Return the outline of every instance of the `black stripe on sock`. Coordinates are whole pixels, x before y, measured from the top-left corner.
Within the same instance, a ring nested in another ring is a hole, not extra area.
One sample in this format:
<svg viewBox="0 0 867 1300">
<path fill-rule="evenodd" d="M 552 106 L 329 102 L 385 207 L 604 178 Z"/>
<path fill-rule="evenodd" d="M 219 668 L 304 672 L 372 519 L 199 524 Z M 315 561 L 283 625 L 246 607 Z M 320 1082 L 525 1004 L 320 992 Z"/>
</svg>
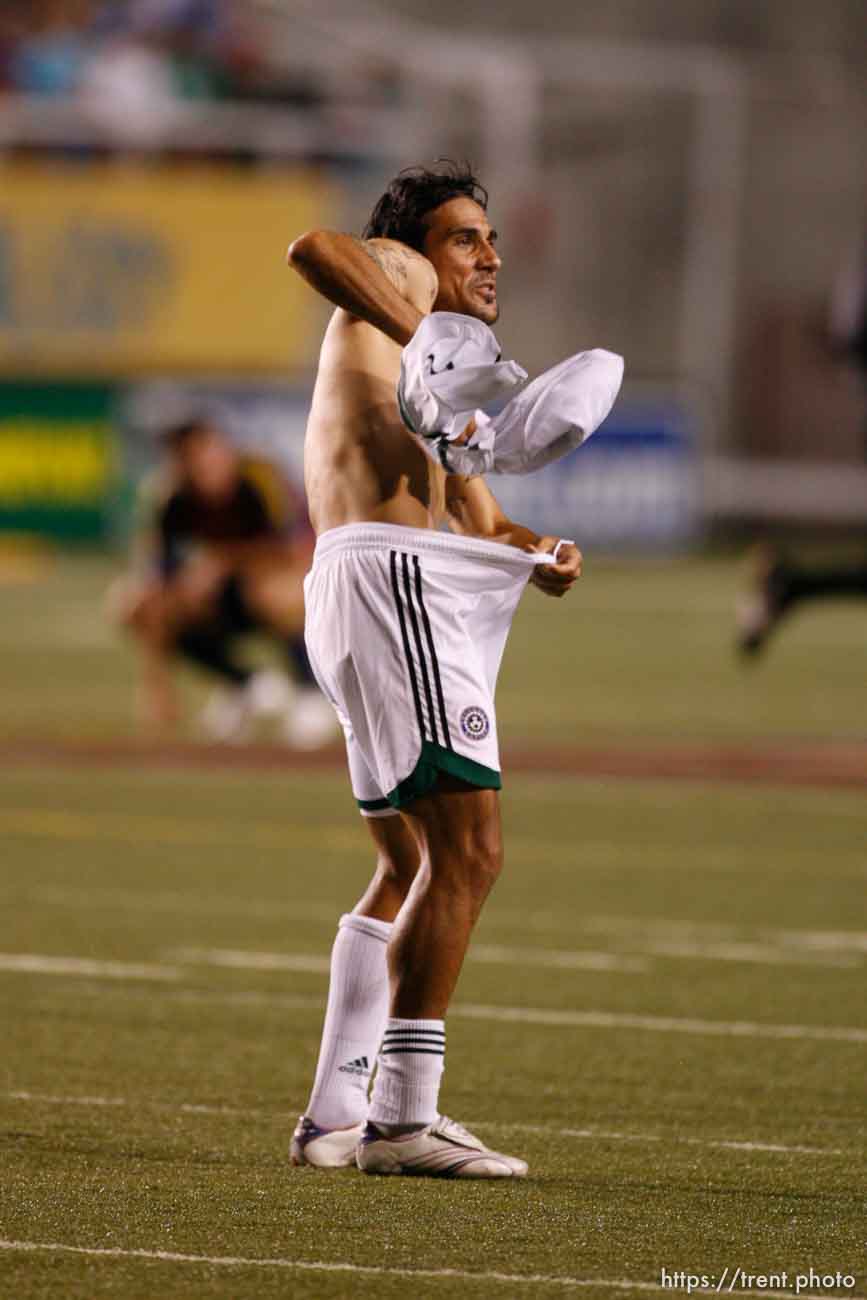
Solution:
<svg viewBox="0 0 867 1300">
<path fill-rule="evenodd" d="M 446 747 L 452 749 L 452 745 L 446 715 L 444 699 L 437 654 L 434 646 L 431 626 L 424 602 L 422 591 L 420 564 L 418 555 L 413 555 L 414 560 L 416 592 L 426 638 L 430 653 L 435 686 Z"/>
<path fill-rule="evenodd" d="M 444 1056 L 444 1049 L 439 1050 L 427 1047 L 411 1046 L 396 1046 L 394 1047 L 383 1047 L 380 1052 L 380 1055 L 397 1054 L 428 1054 Z"/>
<path fill-rule="evenodd" d="M 384 1043 L 381 1048 L 381 1052 L 401 1051 L 424 1050 L 436 1051 L 444 1054 L 445 1046 L 444 1042 L 439 1044 L 427 1041 L 419 1041 L 417 1042 L 395 1043 Z"/>
<path fill-rule="evenodd" d="M 422 642 L 418 621 L 411 593 L 408 558 L 407 554 L 403 553 L 401 557 L 404 590 L 416 647 L 420 664 L 431 731 L 431 738 L 435 744 L 439 744 L 433 701 L 427 664 Z"/>
<path fill-rule="evenodd" d="M 427 1045 L 438 1046 L 444 1046 L 445 1041 L 444 1037 L 429 1036 L 421 1034 L 404 1035 L 394 1036 L 386 1035 L 383 1040 L 383 1045 L 389 1046 L 402 1044 L 408 1042 L 419 1042 Z"/>
<path fill-rule="evenodd" d="M 397 572 L 397 551 L 390 551 L 390 560 L 391 582 L 398 614 L 401 633 L 410 679 L 418 723 L 422 740 L 427 739 L 425 730 L 423 714 L 414 664 L 412 658 L 406 626 L 406 622 L 401 600 Z"/>
</svg>

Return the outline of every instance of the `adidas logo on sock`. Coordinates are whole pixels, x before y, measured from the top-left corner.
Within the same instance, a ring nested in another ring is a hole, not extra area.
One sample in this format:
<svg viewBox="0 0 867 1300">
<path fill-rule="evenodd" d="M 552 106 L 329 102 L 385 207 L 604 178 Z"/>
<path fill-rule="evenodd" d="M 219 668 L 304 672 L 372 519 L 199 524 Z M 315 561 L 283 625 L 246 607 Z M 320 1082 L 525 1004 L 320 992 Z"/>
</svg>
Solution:
<svg viewBox="0 0 867 1300">
<path fill-rule="evenodd" d="M 361 1076 L 371 1074 L 367 1056 L 363 1056 L 338 1067 L 339 1071 Z"/>
</svg>

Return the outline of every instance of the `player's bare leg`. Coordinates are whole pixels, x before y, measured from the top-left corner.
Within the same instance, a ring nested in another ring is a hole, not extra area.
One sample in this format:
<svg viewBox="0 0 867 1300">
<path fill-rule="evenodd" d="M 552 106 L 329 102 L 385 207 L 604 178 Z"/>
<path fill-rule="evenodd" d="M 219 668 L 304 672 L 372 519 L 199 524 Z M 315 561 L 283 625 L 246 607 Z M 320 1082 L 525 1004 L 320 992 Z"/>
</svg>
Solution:
<svg viewBox="0 0 867 1300">
<path fill-rule="evenodd" d="M 106 598 L 106 611 L 110 619 L 135 639 L 140 653 L 141 674 L 136 694 L 135 712 L 140 723 L 147 729 L 156 731 L 175 727 L 180 719 L 180 708 L 168 666 L 170 644 L 168 611 L 162 584 L 123 577 L 111 585 Z"/>
<path fill-rule="evenodd" d="M 377 850 L 377 864 L 373 879 L 351 914 L 342 917 L 332 952 L 328 1002 L 314 1086 L 305 1114 L 300 1119 L 292 1142 L 291 1163 L 333 1168 L 352 1165 L 368 1107 L 367 1090 L 388 1015 L 389 991 L 387 948 L 394 919 L 405 900 L 419 868 L 420 854 L 417 839 L 401 815 L 366 819 Z"/>
<path fill-rule="evenodd" d="M 440 777 L 437 793 L 415 799 L 405 815 L 425 848 L 425 859 L 396 923 L 389 947 L 389 964 L 393 1017 L 441 1019 L 447 1010 L 479 912 L 502 867 L 502 842 L 498 793 L 491 789 L 476 789 L 452 778 Z"/>
<path fill-rule="evenodd" d="M 494 790 L 473 788 L 443 776 L 435 793 L 414 800 L 406 816 L 422 844 L 422 864 L 396 922 L 389 946 L 391 1009 L 380 1052 L 369 1117 L 357 1151 L 357 1163 L 364 1172 L 470 1178 L 523 1176 L 528 1168 L 523 1161 L 490 1150 L 459 1125 L 438 1113 L 438 1096 L 444 1061 L 445 1038 L 444 1019 L 479 912 L 502 866 L 502 847 L 498 796 Z"/>
<path fill-rule="evenodd" d="M 398 815 L 379 818 L 365 818 L 377 849 L 377 863 L 375 872 L 368 887 L 353 910 L 354 914 L 390 923 L 394 921 L 407 899 L 422 862 L 418 840 L 405 816 Z"/>
</svg>

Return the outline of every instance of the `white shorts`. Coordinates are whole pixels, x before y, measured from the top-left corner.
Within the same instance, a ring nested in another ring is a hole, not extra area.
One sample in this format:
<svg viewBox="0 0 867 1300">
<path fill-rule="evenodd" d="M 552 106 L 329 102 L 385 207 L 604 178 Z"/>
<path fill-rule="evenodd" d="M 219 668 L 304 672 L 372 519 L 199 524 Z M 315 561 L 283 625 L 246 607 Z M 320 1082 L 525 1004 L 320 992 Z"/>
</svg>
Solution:
<svg viewBox="0 0 867 1300">
<path fill-rule="evenodd" d="M 390 815 L 434 787 L 440 773 L 447 773 L 477 787 L 500 789 L 501 779 L 494 702 L 496 680 L 512 617 L 534 565 L 545 559 L 510 546 L 437 532 L 364 522 L 330 530 L 318 538 L 311 570 L 304 581 L 307 649 L 317 680 L 335 709 L 345 735 L 352 789 L 363 815 Z"/>
</svg>

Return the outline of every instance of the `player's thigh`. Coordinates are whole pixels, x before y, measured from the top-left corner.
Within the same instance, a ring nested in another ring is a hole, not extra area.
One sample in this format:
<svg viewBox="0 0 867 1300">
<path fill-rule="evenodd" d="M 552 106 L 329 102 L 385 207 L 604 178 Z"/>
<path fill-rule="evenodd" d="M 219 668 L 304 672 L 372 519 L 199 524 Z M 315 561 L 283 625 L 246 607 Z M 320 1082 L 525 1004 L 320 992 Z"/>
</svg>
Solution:
<svg viewBox="0 0 867 1300">
<path fill-rule="evenodd" d="M 242 575 L 243 590 L 248 604 L 265 623 L 276 631 L 288 635 L 301 630 L 304 622 L 303 574 L 298 565 L 278 562 L 256 566 Z"/>
<path fill-rule="evenodd" d="M 444 872 L 468 879 L 495 879 L 502 867 L 503 851 L 499 793 L 493 788 L 477 788 L 457 778 L 441 774 L 433 791 L 414 800 L 403 812 L 423 847 L 432 872 Z"/>
</svg>

